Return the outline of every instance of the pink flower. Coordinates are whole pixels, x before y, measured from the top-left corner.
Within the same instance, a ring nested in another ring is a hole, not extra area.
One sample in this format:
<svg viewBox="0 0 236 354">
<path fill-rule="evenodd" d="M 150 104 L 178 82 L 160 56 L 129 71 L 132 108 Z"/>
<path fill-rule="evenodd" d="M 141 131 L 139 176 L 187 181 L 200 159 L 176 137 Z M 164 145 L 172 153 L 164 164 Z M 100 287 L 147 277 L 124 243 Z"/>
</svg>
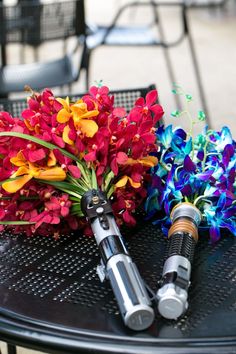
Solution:
<svg viewBox="0 0 236 354">
<path fill-rule="evenodd" d="M 100 112 L 103 112 L 112 111 L 114 103 L 114 96 L 110 96 L 109 93 L 109 88 L 105 86 L 100 87 L 92 86 L 89 91 L 89 94 L 91 95 L 86 95 L 82 98 L 84 99 L 86 103 L 90 100 L 91 100 L 90 96 L 91 97 L 95 100 L 98 105 L 98 108 Z"/>
<path fill-rule="evenodd" d="M 143 114 L 146 118 L 150 117 L 151 113 L 153 116 L 154 127 L 159 120 L 160 120 L 164 113 L 162 106 L 156 103 L 158 98 L 157 91 L 155 90 L 151 90 L 153 91 L 148 92 L 145 99 L 141 97 L 135 102 L 135 106 L 130 113 L 129 118 L 130 120 L 135 121 L 139 120 L 141 114 L 142 115 Z"/>
<path fill-rule="evenodd" d="M 69 171 L 73 177 L 78 178 L 82 177 L 81 176 L 81 172 L 77 166 L 73 164 L 71 159 L 65 156 L 58 150 L 54 150 L 54 154 L 57 161 L 65 171 Z"/>
<path fill-rule="evenodd" d="M 35 92 L 28 101 L 28 108 L 22 112 L 23 121 L 17 118 L 13 118 L 6 112 L 0 113 L 0 131 L 13 131 L 27 134 L 55 145 L 59 148 L 51 150 L 29 140 L 13 137 L 0 137 L 0 180 L 4 180 L 5 185 L 8 178 L 16 176 L 16 180 L 9 181 L 20 188 L 10 196 L 1 188 L 2 198 L 0 208 L 0 220 L 31 221 L 35 224 L 15 227 L 13 232 L 20 232 L 24 230 L 28 235 L 41 234 L 46 236 L 52 233 L 57 239 L 60 233 L 81 228 L 86 235 L 93 235 L 84 217 L 72 215 L 76 209 L 79 213 L 79 202 L 75 205 L 75 200 L 90 184 L 91 168 L 95 171 L 98 187 L 112 193 L 112 204 L 118 225 L 125 223 L 131 226 L 135 224 L 135 211 L 142 202 L 146 195 L 145 183 L 149 177 L 149 169 L 156 164 L 157 160 L 154 156 L 157 149 L 155 135 L 155 125 L 164 113 L 161 106 L 156 103 L 158 93 L 154 90 L 147 94 L 146 99 L 139 98 L 128 115 L 123 107 L 114 108 L 114 96 L 109 94 L 109 90 L 106 86 L 98 87 L 92 86 L 88 93 L 74 103 L 67 99 L 55 98 L 51 90 L 46 89 L 40 94 Z M 49 170 L 55 167 L 59 168 L 65 178 L 53 186 L 42 182 L 38 176 L 45 169 Z M 82 163 L 79 168 L 74 160 L 63 154 L 61 149 L 75 156 Z M 68 189 L 72 182 L 71 195 L 63 192 Z M 19 177 L 23 180 L 27 179 L 27 183 L 19 183 Z M 22 160 L 27 169 L 22 168 Z M 78 194 L 75 189 L 78 184 Z M 58 190 L 63 186 L 64 191 Z"/>
<path fill-rule="evenodd" d="M 37 223 L 34 226 L 35 229 L 39 228 L 43 223 L 50 224 L 59 224 L 60 222 L 60 218 L 57 214 L 52 211 L 48 210 L 45 210 L 36 216 L 32 217 L 29 221 Z"/>
<path fill-rule="evenodd" d="M 62 106 L 56 99 L 53 94 L 50 90 L 46 89 L 41 95 L 37 94 L 28 101 L 29 108 L 24 110 L 21 115 L 24 119 L 25 124 L 31 133 L 31 134 L 36 136 L 46 141 L 51 141 L 59 147 L 64 148 L 65 144 L 62 138 L 63 131 L 64 129 L 64 125 L 58 123 L 56 118 L 58 112 Z"/>
<path fill-rule="evenodd" d="M 45 203 L 45 206 L 48 211 L 53 211 L 57 213 L 58 213 L 59 216 L 65 217 L 69 215 L 69 210 L 72 204 L 69 198 L 68 194 L 63 194 L 62 196 L 58 197 L 52 196 L 49 201 Z"/>
</svg>

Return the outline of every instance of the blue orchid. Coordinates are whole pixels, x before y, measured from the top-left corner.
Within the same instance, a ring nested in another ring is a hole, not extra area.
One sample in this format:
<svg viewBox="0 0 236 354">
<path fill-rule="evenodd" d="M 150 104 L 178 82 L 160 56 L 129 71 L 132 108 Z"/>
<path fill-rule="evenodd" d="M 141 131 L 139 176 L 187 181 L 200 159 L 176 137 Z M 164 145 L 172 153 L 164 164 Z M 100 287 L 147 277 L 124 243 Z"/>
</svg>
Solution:
<svg viewBox="0 0 236 354">
<path fill-rule="evenodd" d="M 157 139 L 159 143 L 163 149 L 162 151 L 166 153 L 165 160 L 167 163 L 169 159 L 175 158 L 173 159 L 178 163 L 183 161 L 186 156 L 190 153 L 192 147 L 192 143 L 190 138 L 186 143 L 186 132 L 182 129 L 181 128 L 173 129 L 172 125 L 168 125 L 165 129 L 164 126 L 159 127 L 156 133 Z M 170 152 L 169 147 L 171 147 L 171 151 Z"/>
<path fill-rule="evenodd" d="M 236 221 L 235 217 L 236 213 L 236 204 L 232 204 L 227 198 L 226 194 L 222 193 L 215 204 L 210 205 L 204 209 L 204 216 L 207 222 L 210 226 L 210 236 L 213 241 L 217 241 L 220 237 L 220 229 L 225 228 L 235 235 L 236 235 Z"/>
<path fill-rule="evenodd" d="M 211 240 L 214 242 L 220 238 L 221 229 L 228 229 L 232 234 L 236 236 L 236 143 L 232 138 L 231 132 L 228 127 L 223 127 L 220 132 L 209 130 L 206 126 L 202 133 L 193 138 L 192 134 L 187 134 L 182 128 L 173 128 L 171 124 L 165 128 L 163 126 L 158 129 L 156 133 L 157 141 L 160 147 L 159 152 L 159 164 L 152 169 L 153 181 L 148 190 L 148 196 L 146 202 L 146 210 L 149 217 L 157 216 L 154 223 L 162 226 L 163 231 L 166 231 L 171 224 L 169 215 L 172 209 L 175 205 L 184 201 L 188 201 L 198 207 L 202 214 L 203 220 L 200 226 L 204 228 L 208 228 Z M 157 212 L 163 210 L 166 215 L 159 218 Z"/>
</svg>

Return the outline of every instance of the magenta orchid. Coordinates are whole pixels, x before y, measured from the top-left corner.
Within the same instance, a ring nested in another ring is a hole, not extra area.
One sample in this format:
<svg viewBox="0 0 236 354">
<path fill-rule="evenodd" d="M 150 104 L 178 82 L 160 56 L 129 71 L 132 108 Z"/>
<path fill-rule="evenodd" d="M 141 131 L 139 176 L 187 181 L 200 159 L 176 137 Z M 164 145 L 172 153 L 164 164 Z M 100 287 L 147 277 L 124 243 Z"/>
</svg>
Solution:
<svg viewBox="0 0 236 354">
<path fill-rule="evenodd" d="M 157 91 L 153 90 L 147 94 L 146 99 L 140 98 L 135 103 L 133 109 L 127 114 L 123 107 L 114 107 L 114 97 L 109 94 L 109 90 L 106 86 L 98 87 L 92 86 L 87 94 L 72 103 L 69 98 L 64 99 L 55 97 L 51 90 L 47 89 L 40 93 L 33 92 L 28 100 L 28 108 L 22 112 L 22 119 L 12 117 L 6 112 L 0 112 L 0 152 L 1 190 L 0 221 L 1 229 L 12 228 L 15 232 L 24 231 L 29 235 L 38 233 L 43 234 L 53 234 L 57 238 L 59 233 L 69 229 L 83 228 L 85 233 L 90 234 L 82 212 L 80 203 L 82 195 L 91 188 L 100 188 L 111 200 L 118 225 L 125 223 L 131 226 L 135 224 L 134 212 L 144 199 L 146 195 L 145 181 L 148 177 L 149 169 L 157 164 L 157 159 L 154 155 L 157 149 L 155 133 L 157 121 L 161 119 L 163 112 L 162 108 L 157 102 Z"/>
</svg>

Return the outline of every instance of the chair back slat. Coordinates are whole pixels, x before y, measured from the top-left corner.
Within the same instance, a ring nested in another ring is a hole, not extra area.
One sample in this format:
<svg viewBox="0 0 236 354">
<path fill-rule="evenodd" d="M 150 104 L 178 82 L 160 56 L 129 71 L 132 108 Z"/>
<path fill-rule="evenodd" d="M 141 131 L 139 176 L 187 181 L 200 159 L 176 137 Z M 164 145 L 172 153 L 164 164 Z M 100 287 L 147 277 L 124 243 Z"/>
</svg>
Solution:
<svg viewBox="0 0 236 354">
<path fill-rule="evenodd" d="M 15 43 L 21 43 L 36 46 L 40 45 L 42 42 L 51 40 L 64 39 L 74 36 L 85 35 L 84 4 L 84 0 L 73 0 L 45 3 L 41 3 L 38 1 L 34 0 L 32 1 L 23 1 L 16 5 L 12 6 L 7 6 L 0 3 L 0 44 Z"/>
</svg>

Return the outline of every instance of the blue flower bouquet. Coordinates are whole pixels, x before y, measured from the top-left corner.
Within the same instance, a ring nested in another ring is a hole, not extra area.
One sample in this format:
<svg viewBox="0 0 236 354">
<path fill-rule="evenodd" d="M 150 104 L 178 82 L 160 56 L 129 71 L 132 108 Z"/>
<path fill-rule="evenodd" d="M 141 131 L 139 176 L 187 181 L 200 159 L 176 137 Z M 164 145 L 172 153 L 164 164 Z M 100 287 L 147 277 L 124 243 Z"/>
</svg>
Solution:
<svg viewBox="0 0 236 354">
<path fill-rule="evenodd" d="M 215 242 L 219 240 L 223 230 L 227 230 L 236 237 L 236 143 L 233 139 L 229 128 L 225 127 L 219 132 L 210 129 L 206 126 L 201 134 L 194 137 L 193 132 L 196 123 L 205 120 L 204 112 L 200 111 L 196 120 L 192 118 L 188 107 L 192 99 L 191 95 L 185 94 L 180 87 L 176 86 L 173 92 L 185 98 L 185 108 L 182 112 L 176 111 L 171 114 L 178 119 L 185 114 L 190 119 L 190 128 L 189 133 L 180 128 L 174 128 L 170 125 L 166 127 L 160 126 L 156 133 L 157 140 L 160 147 L 158 155 L 159 162 L 153 169 L 153 176 L 146 203 L 146 209 L 150 218 L 154 218 L 154 223 L 160 225 L 163 231 L 168 237 L 168 244 L 167 255 L 164 265 L 160 287 L 157 294 L 159 311 L 166 318 L 175 319 L 184 313 L 188 306 L 188 288 L 190 283 L 191 267 L 195 246 L 198 240 L 198 230 L 204 229 L 209 233 L 211 242 Z"/>
</svg>

